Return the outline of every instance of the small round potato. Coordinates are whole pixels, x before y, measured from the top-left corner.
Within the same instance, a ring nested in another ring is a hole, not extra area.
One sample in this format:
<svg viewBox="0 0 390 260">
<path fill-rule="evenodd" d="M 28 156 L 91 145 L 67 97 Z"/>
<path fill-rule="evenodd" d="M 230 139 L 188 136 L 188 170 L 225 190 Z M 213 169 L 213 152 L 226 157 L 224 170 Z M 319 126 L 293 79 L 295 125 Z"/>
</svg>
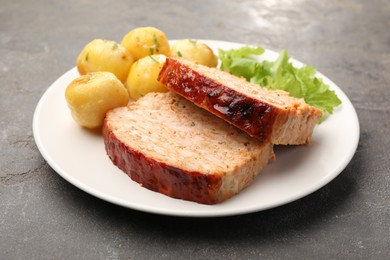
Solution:
<svg viewBox="0 0 390 260">
<path fill-rule="evenodd" d="M 136 100 L 150 92 L 166 92 L 168 89 L 161 83 L 157 79 L 157 78 L 164 63 L 167 56 L 159 54 L 161 55 L 153 55 L 142 58 L 135 62 L 131 67 L 126 83 L 126 85 L 130 95 L 130 97 Z"/>
<path fill-rule="evenodd" d="M 218 63 L 217 56 L 213 52 L 211 48 L 204 43 L 201 43 L 196 40 L 187 39 L 181 40 L 174 42 L 171 49 L 171 55 L 174 57 L 181 57 L 209 67 L 216 67 Z"/>
<path fill-rule="evenodd" d="M 134 59 L 128 51 L 124 47 L 117 43 L 113 41 L 99 39 L 95 39 L 89 43 L 84 47 L 82 51 L 79 55 L 77 59 L 77 67 L 80 74 L 83 75 L 92 72 L 97 72 L 102 71 L 111 72 L 120 80 L 124 83 L 127 77 L 130 67 L 134 61 Z"/>
<path fill-rule="evenodd" d="M 65 93 L 66 100 L 71 112 L 73 119 L 81 126 L 92 129 L 98 128 L 102 125 L 106 112 L 114 108 L 127 105 L 129 101 L 129 96 L 127 91 L 123 84 L 117 79 L 115 75 L 109 72 L 92 72 L 88 74 L 80 76 L 71 82 L 67 87 Z"/>
<path fill-rule="evenodd" d="M 141 27 L 134 29 L 124 36 L 121 43 L 136 60 L 150 55 L 161 54 L 168 56 L 170 52 L 170 46 L 166 36 L 163 32 L 156 28 L 152 27 Z"/>
</svg>

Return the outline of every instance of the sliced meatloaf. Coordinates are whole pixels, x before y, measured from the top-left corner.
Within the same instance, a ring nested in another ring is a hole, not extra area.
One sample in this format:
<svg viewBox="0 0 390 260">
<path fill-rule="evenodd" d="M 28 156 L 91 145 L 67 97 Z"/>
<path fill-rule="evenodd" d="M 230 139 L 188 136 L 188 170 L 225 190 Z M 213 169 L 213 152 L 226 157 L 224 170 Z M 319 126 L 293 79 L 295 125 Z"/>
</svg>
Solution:
<svg viewBox="0 0 390 260">
<path fill-rule="evenodd" d="M 182 59 L 170 58 L 168 57 L 159 75 L 158 80 L 172 90 L 205 109 L 239 128 L 247 133 L 251 136 L 267 142 L 270 141 L 275 144 L 303 144 L 310 143 L 313 130 L 318 121 L 322 115 L 321 110 L 309 105 L 302 99 L 291 97 L 287 92 L 278 90 L 270 90 L 250 83 L 245 80 L 215 68 L 211 68 L 204 66 Z"/>
<path fill-rule="evenodd" d="M 172 92 L 165 93 L 150 93 L 128 106 L 114 109 L 107 113 L 103 127 L 103 134 L 106 151 L 112 162 L 145 188 L 162 193 L 171 197 L 207 204 L 214 204 L 228 199 L 250 184 L 274 156 L 272 144 L 253 138 L 219 118 Z"/>
</svg>

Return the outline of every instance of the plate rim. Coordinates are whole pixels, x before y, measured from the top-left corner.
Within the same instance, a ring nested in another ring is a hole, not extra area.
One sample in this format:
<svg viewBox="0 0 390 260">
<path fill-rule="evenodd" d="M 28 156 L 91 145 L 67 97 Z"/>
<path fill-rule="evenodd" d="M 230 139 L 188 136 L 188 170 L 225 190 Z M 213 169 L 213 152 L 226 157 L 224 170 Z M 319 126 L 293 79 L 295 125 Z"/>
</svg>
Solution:
<svg viewBox="0 0 390 260">
<path fill-rule="evenodd" d="M 56 79 L 45 91 L 39 100 L 37 104 L 34 112 L 32 124 L 34 140 L 42 156 L 54 171 L 67 181 L 81 190 L 93 196 L 113 204 L 127 208 L 144 212 L 162 215 L 184 217 L 216 217 L 233 216 L 258 212 L 284 205 L 300 199 L 307 196 L 325 186 L 339 175 L 345 169 L 352 159 L 356 151 L 359 142 L 360 134 L 360 125 L 358 116 L 352 103 L 343 90 L 325 75 L 317 71 L 317 75 L 321 77 L 332 89 L 336 91 L 338 96 L 343 102 L 343 106 L 347 105 L 354 116 L 353 120 L 355 123 L 355 134 L 352 143 L 354 144 L 345 155 L 345 157 L 333 171 L 331 174 L 326 175 L 325 179 L 305 191 L 298 194 L 286 200 L 280 201 L 277 203 L 271 203 L 262 207 L 251 207 L 244 209 L 227 209 L 220 211 L 213 211 L 203 210 L 188 212 L 177 210 L 157 209 L 152 207 L 123 200 L 124 199 L 114 197 L 109 194 L 105 194 L 87 185 L 83 184 L 72 176 L 66 173 L 63 168 L 54 161 L 44 146 L 39 133 L 39 120 L 40 112 L 52 91 L 54 91 L 59 83 L 73 73 L 77 72 L 77 68 L 73 67 Z M 215 49 L 215 45 L 233 45 L 238 46 L 249 45 L 241 43 L 215 40 L 199 39 L 197 40 L 211 45 Z M 299 65 L 305 65 L 305 64 L 291 57 L 291 61 Z M 276 52 L 267 48 L 263 48 L 268 52 L 276 54 Z M 208 207 L 212 207 L 216 205 L 208 205 Z M 173 42 L 178 40 L 170 40 Z"/>
</svg>

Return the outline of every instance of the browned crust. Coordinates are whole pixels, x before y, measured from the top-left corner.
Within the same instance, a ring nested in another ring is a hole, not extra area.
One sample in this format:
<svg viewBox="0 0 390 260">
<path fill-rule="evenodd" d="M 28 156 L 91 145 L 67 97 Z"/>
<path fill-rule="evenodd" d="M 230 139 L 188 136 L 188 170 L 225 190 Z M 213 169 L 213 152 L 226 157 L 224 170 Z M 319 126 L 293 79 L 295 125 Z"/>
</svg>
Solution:
<svg viewBox="0 0 390 260">
<path fill-rule="evenodd" d="M 188 170 L 184 167 L 179 167 L 186 162 L 173 163 L 169 163 L 165 160 L 158 159 L 153 152 L 141 150 L 136 145 L 134 148 L 132 142 L 128 139 L 123 137 L 123 133 L 117 133 L 119 124 L 126 124 L 128 121 L 117 121 L 120 117 L 116 116 L 115 110 L 109 112 L 104 121 L 102 131 L 106 152 L 112 162 L 132 179 L 146 188 L 166 195 L 175 198 L 187 200 L 205 204 L 214 204 L 219 203 L 233 196 L 252 183 L 253 180 L 274 157 L 273 148 L 271 143 L 265 143 L 261 144 L 258 140 L 252 139 L 253 142 L 260 146 L 253 145 L 255 149 L 250 156 L 231 166 L 228 170 L 219 169 L 212 172 L 207 172 Z M 241 152 L 234 150 L 237 154 L 237 156 L 241 156 Z M 120 109 L 129 109 L 131 105 L 127 108 L 117 108 Z M 189 113 L 194 112 L 189 109 Z M 160 131 L 157 127 L 155 131 Z"/>
<path fill-rule="evenodd" d="M 283 109 L 263 101 L 246 95 L 228 87 L 229 82 L 223 83 L 203 75 L 195 69 L 182 62 L 178 59 L 168 57 L 159 75 L 158 80 L 169 88 L 201 107 L 207 110 L 244 131 L 251 136 L 259 139 L 265 142 L 271 142 L 275 144 L 303 144 L 310 143 L 313 129 L 321 115 L 321 111 L 308 105 L 303 107 L 299 105 Z M 217 73 L 229 73 L 221 71 Z M 294 134 L 289 130 L 295 130 Z M 234 76 L 229 74 L 229 78 Z"/>
<path fill-rule="evenodd" d="M 193 172 L 187 171 L 170 166 L 166 164 L 147 157 L 143 154 L 134 150 L 118 139 L 115 135 L 109 128 L 105 122 L 103 126 L 103 133 L 105 146 L 107 154 L 115 165 L 122 170 L 133 180 L 139 183 L 146 188 L 166 195 L 175 198 L 194 201 L 205 204 L 214 204 L 228 198 L 218 198 L 216 195 L 221 185 L 221 175 L 217 174 L 213 175 L 206 175 L 199 172 Z"/>
</svg>

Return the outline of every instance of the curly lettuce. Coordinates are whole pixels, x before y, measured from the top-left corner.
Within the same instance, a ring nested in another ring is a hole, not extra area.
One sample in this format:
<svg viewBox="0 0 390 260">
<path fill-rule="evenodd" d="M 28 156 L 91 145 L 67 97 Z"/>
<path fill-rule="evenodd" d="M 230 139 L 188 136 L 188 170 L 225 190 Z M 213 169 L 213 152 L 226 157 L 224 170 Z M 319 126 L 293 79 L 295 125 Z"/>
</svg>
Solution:
<svg viewBox="0 0 390 260">
<path fill-rule="evenodd" d="M 305 65 L 301 67 L 294 67 L 286 50 L 281 51 L 276 60 L 272 61 L 265 60 L 259 62 L 258 56 L 264 53 L 264 49 L 260 47 L 255 47 L 245 46 L 238 49 L 226 50 L 219 49 L 218 56 L 221 62 L 221 69 L 237 76 L 245 78 L 249 82 L 271 89 L 279 89 L 289 92 L 291 96 L 299 98 L 304 98 L 305 102 L 322 110 L 323 114 L 322 121 L 329 115 L 333 113 L 334 108 L 341 104 L 341 100 L 337 96 L 334 91 L 329 89 L 329 86 L 324 83 L 321 78 L 316 77 L 316 70 L 314 67 Z"/>
</svg>

